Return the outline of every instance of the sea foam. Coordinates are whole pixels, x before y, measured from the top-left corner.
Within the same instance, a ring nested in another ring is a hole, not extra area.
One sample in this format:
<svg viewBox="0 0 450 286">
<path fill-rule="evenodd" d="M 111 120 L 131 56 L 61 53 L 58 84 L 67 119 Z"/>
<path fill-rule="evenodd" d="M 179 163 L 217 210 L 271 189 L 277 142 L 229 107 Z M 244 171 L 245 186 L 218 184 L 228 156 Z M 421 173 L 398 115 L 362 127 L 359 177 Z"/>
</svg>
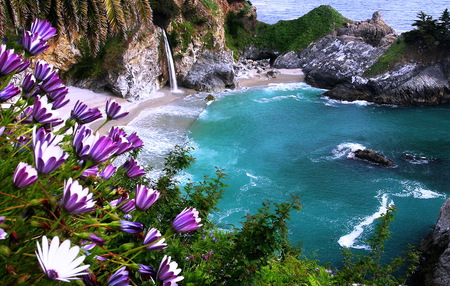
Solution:
<svg viewBox="0 0 450 286">
<path fill-rule="evenodd" d="M 354 226 L 353 230 L 349 233 L 339 238 L 338 242 L 341 247 L 349 248 L 362 249 L 369 249 L 368 245 L 356 245 L 357 239 L 361 236 L 364 231 L 365 227 L 369 226 L 374 223 L 374 221 L 387 211 L 387 207 L 395 203 L 391 200 L 390 200 L 387 194 L 382 194 L 380 203 L 381 205 L 378 210 L 378 211 L 373 214 L 362 219 L 362 220 L 358 225 Z"/>
<path fill-rule="evenodd" d="M 353 158 L 354 156 L 354 152 L 358 150 L 363 150 L 367 148 L 363 145 L 358 143 L 349 142 L 345 142 L 340 144 L 334 149 L 332 151 L 334 155 L 334 158 L 343 158 L 341 157 Z"/>
</svg>

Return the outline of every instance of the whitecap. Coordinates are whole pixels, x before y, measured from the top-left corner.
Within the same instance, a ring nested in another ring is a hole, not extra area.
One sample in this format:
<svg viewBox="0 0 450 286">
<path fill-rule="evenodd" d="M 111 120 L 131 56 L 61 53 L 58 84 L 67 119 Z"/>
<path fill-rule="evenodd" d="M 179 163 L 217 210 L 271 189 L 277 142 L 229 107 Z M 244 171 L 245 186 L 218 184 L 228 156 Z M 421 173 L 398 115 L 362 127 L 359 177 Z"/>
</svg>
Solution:
<svg viewBox="0 0 450 286">
<path fill-rule="evenodd" d="M 373 224 L 376 219 L 380 217 L 387 212 L 387 207 L 394 204 L 392 200 L 391 201 L 386 193 L 381 196 L 380 206 L 377 212 L 362 219 L 360 223 L 355 226 L 351 232 L 339 238 L 338 242 L 341 247 L 349 248 L 362 249 L 369 249 L 368 245 L 356 245 L 358 239 L 363 233 L 365 228 Z"/>
<path fill-rule="evenodd" d="M 266 98 L 256 99 L 253 101 L 260 103 L 268 103 L 275 102 L 287 99 L 290 99 L 299 100 L 300 98 L 294 95 L 288 95 L 284 96 L 277 96 L 270 98 Z"/>
<path fill-rule="evenodd" d="M 402 192 L 400 193 L 395 193 L 394 196 L 401 197 L 412 197 L 416 199 L 426 199 L 445 198 L 446 196 L 447 195 L 443 194 L 427 189 L 422 183 L 414 181 L 406 181 L 406 180 L 400 182 L 402 186 Z"/>
<path fill-rule="evenodd" d="M 345 142 L 340 144 L 334 149 L 332 151 L 334 158 L 341 158 L 345 156 L 345 157 L 350 158 L 354 158 L 354 152 L 358 150 L 363 150 L 367 148 L 363 145 L 358 143 L 349 142 Z"/>
</svg>

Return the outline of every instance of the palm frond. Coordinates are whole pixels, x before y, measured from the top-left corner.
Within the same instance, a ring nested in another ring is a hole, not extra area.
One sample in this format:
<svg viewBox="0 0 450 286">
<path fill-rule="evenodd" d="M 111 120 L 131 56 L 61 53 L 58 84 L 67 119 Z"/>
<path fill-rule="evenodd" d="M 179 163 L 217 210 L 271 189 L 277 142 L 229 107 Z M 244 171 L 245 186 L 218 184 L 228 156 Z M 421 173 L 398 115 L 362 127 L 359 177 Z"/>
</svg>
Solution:
<svg viewBox="0 0 450 286">
<path fill-rule="evenodd" d="M 151 24 L 152 16 L 152 11 L 149 0 L 136 0 L 136 3 L 135 3 L 138 14 L 138 16 L 140 20 L 145 26 L 149 26 L 150 22 Z"/>
<path fill-rule="evenodd" d="M 126 26 L 125 25 L 125 21 L 124 12 L 122 8 L 121 1 L 119 0 L 104 0 L 107 18 L 108 19 L 108 23 L 112 33 L 116 33 L 120 31 L 124 31 Z"/>
</svg>

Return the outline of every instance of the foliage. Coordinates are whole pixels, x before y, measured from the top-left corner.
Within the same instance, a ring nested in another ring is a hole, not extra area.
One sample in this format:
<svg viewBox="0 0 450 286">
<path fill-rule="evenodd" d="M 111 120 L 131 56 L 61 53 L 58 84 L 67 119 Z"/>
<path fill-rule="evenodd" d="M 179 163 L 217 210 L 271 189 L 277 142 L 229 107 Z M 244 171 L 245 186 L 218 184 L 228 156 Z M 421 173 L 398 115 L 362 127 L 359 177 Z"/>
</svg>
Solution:
<svg viewBox="0 0 450 286">
<path fill-rule="evenodd" d="M 366 76 L 374 76 L 393 69 L 398 63 L 406 63 L 412 61 L 425 63 L 430 62 L 434 62 L 438 60 L 449 56 L 450 40 L 450 13 L 447 8 L 437 20 L 421 11 L 417 16 L 418 19 L 412 24 L 416 29 L 403 33 L 389 48 L 365 73 Z"/>
<path fill-rule="evenodd" d="M 389 48 L 365 73 L 366 76 L 370 76 L 380 74 L 388 70 L 392 70 L 396 63 L 404 61 L 406 53 L 406 50 L 410 48 L 405 42 L 404 37 L 399 37 Z"/>
<path fill-rule="evenodd" d="M 381 260 L 384 252 L 384 243 L 391 235 L 389 229 L 390 224 L 394 219 L 394 214 L 396 210 L 394 206 L 389 206 L 385 214 L 381 215 L 375 228 L 374 233 L 367 241 L 370 247 L 370 254 L 363 256 L 357 255 L 346 249 L 344 251 L 344 267 L 337 273 L 336 278 L 337 283 L 341 285 L 346 282 L 359 283 L 366 285 L 404 285 L 413 272 L 418 263 L 418 252 L 412 249 L 406 253 L 405 258 L 399 257 L 392 259 L 391 263 L 387 264 L 383 264 Z M 403 275 L 398 274 L 403 270 Z"/>
<path fill-rule="evenodd" d="M 150 4 L 153 11 L 153 20 L 155 24 L 161 27 L 166 27 L 170 20 L 176 17 L 180 13 L 180 9 L 176 3 L 172 0 L 150 0 Z"/>
<path fill-rule="evenodd" d="M 252 42 L 256 31 L 255 27 L 251 26 L 252 14 L 248 15 L 246 8 L 237 13 L 233 11 L 228 12 L 226 16 L 225 23 L 225 28 L 226 44 L 229 49 L 233 51 L 235 58 L 239 58 L 239 53 L 249 46 Z"/>
<path fill-rule="evenodd" d="M 309 44 L 330 33 L 336 29 L 342 26 L 348 21 L 338 12 L 330 6 L 326 5 L 322 5 L 312 10 L 305 15 L 295 20 L 284 21 L 280 21 L 273 25 L 263 24 L 258 26 L 255 42 L 255 46 L 262 48 L 266 48 L 278 51 L 281 53 L 306 48 Z"/>
<path fill-rule="evenodd" d="M 188 46 L 191 42 L 192 37 L 195 33 L 195 29 L 194 28 L 190 22 L 173 22 L 171 23 L 172 27 L 172 31 L 166 36 L 168 36 L 168 40 L 172 49 L 176 47 L 180 47 L 182 52 L 184 52 L 187 50 Z"/>
<path fill-rule="evenodd" d="M 18 34 L 21 28 L 30 25 L 32 20 L 38 17 L 46 19 L 54 25 L 61 33 L 70 36 L 76 33 L 87 38 L 93 52 L 97 52 L 108 37 L 118 34 L 122 36 L 126 36 L 125 31 L 136 29 L 136 25 L 142 25 L 147 26 L 151 23 L 152 13 L 149 0 L 138 0 L 134 1 L 124 0 L 96 0 L 78 1 L 74 0 L 62 1 L 43 0 L 41 1 L 26 1 L 6 0 L 0 2 L 0 37 L 4 36 L 8 29 L 13 31 Z"/>
<path fill-rule="evenodd" d="M 80 61 L 73 65 L 69 71 L 63 76 L 79 80 L 90 78 L 97 78 L 105 75 L 109 73 L 117 72 L 122 68 L 120 60 L 127 46 L 127 42 L 120 36 L 115 36 L 109 38 L 96 55 L 92 53 L 89 45 L 87 39 L 83 38 L 78 41 L 78 47 L 82 53 L 82 57 Z"/>
<path fill-rule="evenodd" d="M 200 0 L 200 2 L 204 5 L 211 11 L 212 15 L 217 16 L 218 16 L 220 12 L 220 8 L 217 2 L 213 0 Z"/>
</svg>

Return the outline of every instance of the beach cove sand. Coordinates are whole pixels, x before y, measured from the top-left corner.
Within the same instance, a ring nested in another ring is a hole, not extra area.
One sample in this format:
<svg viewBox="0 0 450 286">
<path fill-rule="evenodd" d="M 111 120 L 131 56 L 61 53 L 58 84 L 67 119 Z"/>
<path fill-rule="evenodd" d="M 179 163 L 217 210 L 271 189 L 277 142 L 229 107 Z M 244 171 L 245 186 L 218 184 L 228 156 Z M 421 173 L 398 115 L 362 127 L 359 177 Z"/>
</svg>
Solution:
<svg viewBox="0 0 450 286">
<path fill-rule="evenodd" d="M 111 121 L 101 128 L 100 133 L 105 134 L 113 126 L 125 126 L 138 117 L 141 112 L 145 110 L 162 106 L 167 105 L 177 100 L 197 92 L 191 89 L 181 88 L 184 93 L 172 93 L 168 87 L 159 90 L 152 93 L 149 98 L 133 101 L 129 101 L 123 98 L 117 97 L 109 93 L 97 93 L 87 89 L 69 86 L 69 95 L 70 103 L 59 110 L 60 116 L 64 119 L 68 118 L 70 113 L 77 101 L 81 101 L 91 108 L 98 108 L 104 116 L 104 108 L 108 99 L 111 99 L 118 103 L 122 106 L 122 110 L 129 112 L 128 116 L 118 120 Z M 258 74 L 256 70 L 251 70 L 249 74 L 245 77 L 238 78 L 239 83 L 237 89 L 247 88 L 261 86 L 265 86 L 270 84 L 303 82 L 304 75 L 301 69 L 279 69 L 280 74 L 275 78 L 270 78 L 263 74 Z M 89 125 L 95 131 L 105 120 L 98 120 Z"/>
</svg>

